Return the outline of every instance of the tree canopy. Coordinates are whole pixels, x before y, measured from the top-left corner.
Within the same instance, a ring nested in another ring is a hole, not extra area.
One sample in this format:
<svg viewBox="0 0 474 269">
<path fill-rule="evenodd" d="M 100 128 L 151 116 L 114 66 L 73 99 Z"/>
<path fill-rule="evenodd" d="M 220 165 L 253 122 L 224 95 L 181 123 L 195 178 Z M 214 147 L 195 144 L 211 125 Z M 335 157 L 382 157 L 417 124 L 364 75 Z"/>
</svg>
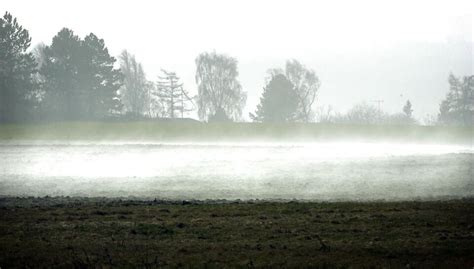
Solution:
<svg viewBox="0 0 474 269">
<path fill-rule="evenodd" d="M 110 56 L 103 40 L 91 33 L 82 40 L 69 29 L 63 28 L 53 39 L 52 44 L 44 49 L 45 61 L 40 70 L 45 79 L 44 92 L 44 108 L 51 116 L 65 120 L 87 119 L 94 118 L 103 118 L 120 111 L 122 106 L 118 93 L 122 80 L 122 75 L 118 69 L 114 69 L 115 58 Z"/>
</svg>

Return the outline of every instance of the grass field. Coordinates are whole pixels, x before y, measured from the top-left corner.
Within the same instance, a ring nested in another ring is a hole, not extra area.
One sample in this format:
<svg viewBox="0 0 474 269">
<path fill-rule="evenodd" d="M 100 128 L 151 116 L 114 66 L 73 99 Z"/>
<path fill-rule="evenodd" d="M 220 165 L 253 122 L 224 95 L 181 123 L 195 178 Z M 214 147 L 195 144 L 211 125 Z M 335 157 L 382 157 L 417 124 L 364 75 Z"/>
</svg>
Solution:
<svg viewBox="0 0 474 269">
<path fill-rule="evenodd" d="M 145 140 L 178 141 L 182 140 L 203 141 L 253 140 L 258 141 L 287 140 L 295 141 L 330 140 L 376 140 L 419 143 L 423 142 L 472 144 L 473 134 L 473 129 L 468 127 L 425 126 L 369 125 L 325 124 L 312 123 L 308 124 L 300 123 L 267 124 L 257 123 L 203 123 L 195 121 L 172 122 L 160 121 L 131 122 L 65 122 L 30 124 L 8 124 L 0 125 L 0 140 L 34 140 L 38 139 L 53 140 Z"/>
<path fill-rule="evenodd" d="M 355 202 L 327 203 L 236 201 L 179 202 L 66 198 L 0 198 L 0 268 L 48 268 L 52 267 L 99 268 L 123 267 L 136 268 L 176 267 L 220 268 L 224 267 L 253 268 L 266 267 L 305 268 L 472 268 L 474 264 L 474 200 L 462 200 L 431 202 L 383 202 L 361 203 Z"/>
</svg>

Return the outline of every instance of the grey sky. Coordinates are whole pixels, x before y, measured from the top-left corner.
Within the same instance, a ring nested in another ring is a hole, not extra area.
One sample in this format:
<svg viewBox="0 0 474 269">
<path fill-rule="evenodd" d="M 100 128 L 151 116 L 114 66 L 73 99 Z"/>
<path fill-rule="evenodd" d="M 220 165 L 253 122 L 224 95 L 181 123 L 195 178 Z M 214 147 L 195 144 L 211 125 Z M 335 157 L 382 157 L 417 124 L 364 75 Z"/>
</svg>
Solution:
<svg viewBox="0 0 474 269">
<path fill-rule="evenodd" d="M 91 32 L 104 39 L 111 53 L 116 56 L 125 48 L 135 55 L 143 64 L 149 80 L 155 80 L 161 68 L 178 72 L 189 91 L 196 93 L 196 86 L 194 82 L 195 58 L 200 52 L 213 50 L 236 57 L 239 61 L 240 80 L 249 97 L 244 116 L 254 110 L 261 94 L 267 68 L 283 67 L 286 59 L 293 58 L 316 70 L 322 82 L 317 105 L 331 105 L 338 111 L 343 112 L 359 101 L 384 100 L 383 108 L 390 112 L 399 112 L 407 98 L 413 102 L 415 116 L 421 119 L 428 113 L 433 114 L 437 113 L 439 103 L 448 89 L 447 76 L 451 71 L 458 75 L 473 74 L 473 37 L 472 33 L 474 5 L 471 1 L 291 1 L 221 1 L 215 0 L 179 1 L 61 1 L 45 0 L 41 1 L 3 0 L 0 8 L 0 12 L 10 11 L 29 30 L 35 44 L 42 42 L 49 44 L 53 36 L 63 27 L 71 28 L 82 37 Z"/>
</svg>

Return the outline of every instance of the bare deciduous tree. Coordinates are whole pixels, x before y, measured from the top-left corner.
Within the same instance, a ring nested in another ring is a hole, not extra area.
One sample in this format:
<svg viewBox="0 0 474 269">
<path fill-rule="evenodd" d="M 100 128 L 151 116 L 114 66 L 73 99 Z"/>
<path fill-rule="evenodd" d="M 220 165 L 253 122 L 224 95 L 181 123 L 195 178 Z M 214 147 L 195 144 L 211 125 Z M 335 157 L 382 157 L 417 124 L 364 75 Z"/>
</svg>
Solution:
<svg viewBox="0 0 474 269">
<path fill-rule="evenodd" d="M 157 83 L 156 91 L 152 94 L 159 99 L 162 105 L 163 111 L 162 117 L 163 116 L 171 118 L 175 118 L 179 117 L 183 118 L 185 113 L 193 110 L 194 109 L 190 106 L 193 105 L 192 99 L 187 91 L 183 88 L 183 84 L 179 82 L 180 78 L 176 74 L 175 72 L 169 72 L 162 69 L 163 75 L 158 77 L 159 79 Z"/>
<path fill-rule="evenodd" d="M 316 122 L 325 123 L 330 123 L 334 121 L 335 115 L 335 111 L 334 111 L 332 106 L 330 105 L 326 106 L 318 106 L 316 109 L 315 114 L 315 118 Z"/>
<path fill-rule="evenodd" d="M 298 97 L 298 108 L 296 118 L 298 121 L 308 122 L 312 120 L 314 115 L 313 116 L 312 106 L 316 98 L 316 95 L 321 84 L 319 79 L 314 70 L 309 69 L 296 60 L 293 59 L 286 62 L 285 71 L 286 76 L 291 82 L 294 85 L 297 97 Z"/>
<path fill-rule="evenodd" d="M 198 95 L 197 102 L 199 119 L 206 120 L 211 116 L 215 115 L 217 111 L 224 111 L 227 117 L 236 120 L 240 118 L 242 114 L 242 110 L 246 102 L 247 95 L 242 89 L 241 85 L 237 79 L 238 75 L 237 63 L 237 59 L 213 52 L 211 53 L 203 53 L 198 56 L 196 60 L 196 74 L 195 78 L 198 86 Z"/>
<path fill-rule="evenodd" d="M 344 115 L 340 115 L 335 118 L 335 122 L 341 123 L 360 124 L 379 124 L 383 122 L 387 116 L 387 115 L 375 106 L 363 102 L 354 106 Z"/>
<path fill-rule="evenodd" d="M 146 114 L 150 115 L 153 113 L 149 110 L 151 101 L 150 92 L 153 86 L 147 79 L 141 63 L 137 62 L 135 56 L 124 50 L 119 57 L 120 63 L 120 69 L 124 76 L 123 85 L 120 90 L 126 113 L 130 113 L 136 116 L 142 116 Z"/>
<path fill-rule="evenodd" d="M 266 84 L 275 76 L 279 74 L 284 74 L 294 86 L 294 90 L 298 100 L 298 106 L 295 118 L 296 121 L 309 122 L 313 120 L 315 116 L 312 107 L 315 101 L 317 93 L 321 84 L 319 79 L 314 70 L 307 68 L 298 61 L 294 59 L 287 61 L 284 70 L 280 68 L 272 68 L 267 71 Z"/>
</svg>

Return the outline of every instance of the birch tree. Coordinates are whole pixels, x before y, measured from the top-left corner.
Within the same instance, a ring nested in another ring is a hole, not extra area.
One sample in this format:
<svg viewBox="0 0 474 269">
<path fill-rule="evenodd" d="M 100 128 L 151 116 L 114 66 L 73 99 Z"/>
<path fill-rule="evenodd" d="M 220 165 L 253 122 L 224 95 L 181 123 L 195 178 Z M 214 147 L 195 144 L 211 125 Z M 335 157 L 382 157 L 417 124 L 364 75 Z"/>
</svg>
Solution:
<svg viewBox="0 0 474 269">
<path fill-rule="evenodd" d="M 208 53 L 206 52 L 199 55 L 196 60 L 196 74 L 195 78 L 198 86 L 198 95 L 197 99 L 198 115 L 201 120 L 207 120 L 211 117 L 215 116 L 217 112 L 223 112 L 228 119 L 237 120 L 241 118 L 243 107 L 245 106 L 247 95 L 242 89 L 241 83 L 237 79 L 239 75 L 237 65 L 238 63 L 236 59 L 222 54 L 218 54 L 214 52 Z"/>
</svg>

